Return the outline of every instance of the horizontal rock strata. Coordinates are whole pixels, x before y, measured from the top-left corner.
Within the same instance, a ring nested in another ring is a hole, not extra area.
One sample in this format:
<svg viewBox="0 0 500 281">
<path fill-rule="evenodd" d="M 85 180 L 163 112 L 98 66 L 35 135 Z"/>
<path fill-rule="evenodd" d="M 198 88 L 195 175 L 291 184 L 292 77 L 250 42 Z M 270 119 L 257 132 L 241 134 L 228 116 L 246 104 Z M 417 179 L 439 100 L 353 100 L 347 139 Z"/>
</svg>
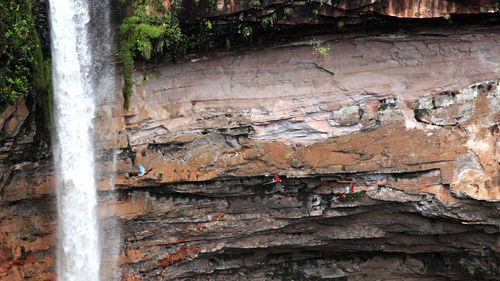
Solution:
<svg viewBox="0 0 500 281">
<path fill-rule="evenodd" d="M 310 44 L 294 44 L 166 66 L 136 76 L 149 77 L 137 84 L 120 133 L 120 150 L 116 183 L 119 188 L 116 209 L 109 204 L 101 212 L 120 218 L 125 239 L 119 261 L 123 280 L 311 280 L 430 279 L 496 278 L 498 261 L 499 204 L 498 141 L 499 108 L 498 49 L 499 29 L 475 29 L 473 34 L 465 29 L 453 35 L 439 29 L 424 35 L 390 34 L 373 37 L 358 36 L 322 38 L 333 49 L 327 57 L 315 55 Z M 145 177 L 136 178 L 138 163 L 154 170 Z M 264 185 L 278 172 L 283 180 L 282 184 Z M 355 192 L 339 199 L 349 182 L 354 184 Z M 101 193 L 113 193 L 103 186 Z"/>
<path fill-rule="evenodd" d="M 440 18 L 450 19 L 450 14 L 465 14 L 496 13 L 500 11 L 500 5 L 494 0 L 471 1 L 409 0 L 341 0 L 335 1 L 329 0 L 299 1 L 266 0 L 238 1 L 219 0 L 218 1 L 201 0 L 197 1 L 184 3 L 182 14 L 187 20 L 191 20 L 203 18 L 214 18 L 224 21 L 227 17 L 236 16 L 239 20 L 250 21 L 261 21 L 265 18 L 270 19 L 273 24 L 285 24 L 290 25 L 331 23 L 341 20 L 346 24 L 352 24 L 359 23 L 361 17 L 368 15 L 379 15 L 403 18 Z M 170 2 L 164 2 L 166 6 L 170 8 Z"/>
<path fill-rule="evenodd" d="M 344 277 L 361 280 L 364 275 L 377 279 L 404 280 L 408 278 L 438 277 L 442 276 L 459 278 L 470 277 L 468 265 L 492 270 L 497 264 L 494 253 L 498 250 L 498 204 L 459 199 L 452 205 L 447 205 L 429 193 L 409 194 L 382 184 L 375 191 L 356 185 L 355 192 L 338 199 L 336 194 L 343 191 L 346 180 L 355 182 L 384 177 L 379 174 L 335 177 L 314 176 L 309 178 L 284 180 L 283 186 L 263 187 L 264 178 L 238 179 L 203 183 L 201 192 L 199 184 L 174 184 L 123 193 L 119 201 L 117 211 L 124 220 L 125 247 L 121 259 L 122 274 L 144 280 L 224 280 L 313 280 Z M 412 175 L 399 174 L 391 176 L 397 178 L 416 177 Z"/>
<path fill-rule="evenodd" d="M 113 265 L 117 265 L 121 280 L 362 280 L 385 279 L 402 280 L 421 279 L 498 279 L 499 249 L 499 155 L 498 151 L 500 80 L 499 74 L 500 28 L 469 27 L 459 30 L 439 29 L 371 35 L 355 33 L 319 37 L 269 48 L 217 54 L 209 58 L 195 58 L 189 62 L 156 66 L 158 71 L 137 72 L 130 111 L 123 111 L 120 103 L 109 105 L 97 114 L 95 127 L 102 135 L 96 143 L 99 149 L 96 154 L 100 194 L 98 211 L 102 226 L 104 253 L 103 280 L 111 279 Z M 20 105 L 7 114 L 1 124 L 10 124 L 12 135 L 2 141 L 0 174 L 0 280 L 55 280 L 56 215 L 54 173 L 50 160 L 29 160 L 22 151 L 33 142 L 33 132 L 19 124 L 33 122 L 20 113 L 24 108 Z M 313 39 L 332 46 L 328 56 L 315 55 L 310 43 Z M 146 177 L 136 178 L 138 164 L 154 169 Z M 283 183 L 265 185 L 278 172 Z M 355 192 L 339 198 L 349 184 L 353 183 Z M 113 243 L 119 243 L 119 253 L 112 253 Z"/>
<path fill-rule="evenodd" d="M 500 51 L 496 41 L 500 37 L 498 30 L 488 29 L 474 34 L 482 40 L 471 40 L 471 34 L 429 36 L 388 35 L 376 38 L 366 37 L 327 41 L 334 51 L 327 57 L 315 56 L 310 46 L 288 46 L 256 52 L 205 60 L 162 68 L 149 81 L 136 85 L 131 108 L 126 114 L 122 135 L 122 159 L 132 161 L 119 163 L 117 183 L 124 186 L 142 186 L 181 181 L 199 181 L 225 177 L 258 176 L 279 173 L 294 177 L 302 177 L 313 174 L 372 172 L 382 173 L 409 172 L 435 169 L 440 170 L 438 184 L 449 184 L 453 193 L 480 199 L 497 201 L 499 197 L 496 147 L 498 120 L 498 80 L 486 79 L 495 77 L 499 64 L 495 56 Z M 134 180 L 135 162 L 155 169 L 147 180 Z M 467 68 L 466 64 L 475 64 L 477 68 Z"/>
</svg>

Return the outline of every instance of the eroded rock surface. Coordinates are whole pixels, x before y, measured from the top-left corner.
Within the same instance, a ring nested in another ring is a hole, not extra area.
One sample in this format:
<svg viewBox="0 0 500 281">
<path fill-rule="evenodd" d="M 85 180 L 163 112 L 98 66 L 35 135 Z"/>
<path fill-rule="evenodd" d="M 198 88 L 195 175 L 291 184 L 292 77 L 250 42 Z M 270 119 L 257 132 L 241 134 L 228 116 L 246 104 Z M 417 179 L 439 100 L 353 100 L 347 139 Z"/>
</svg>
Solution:
<svg viewBox="0 0 500 281">
<path fill-rule="evenodd" d="M 36 133 L 41 131 L 35 117 L 36 106 L 21 97 L 16 104 L 8 107 L 0 116 L 0 127 L 2 131 L 0 142 L 0 280 L 55 280 L 55 269 L 56 213 L 54 174 L 52 166 L 47 160 L 50 154 L 48 143 Z"/>
<path fill-rule="evenodd" d="M 341 21 L 345 24 L 355 24 L 360 22 L 362 17 L 368 15 L 379 15 L 403 18 L 440 18 L 451 19 L 450 14 L 466 14 L 495 13 L 500 11 L 500 5 L 495 0 L 463 1 L 419 0 L 339 0 L 335 1 L 329 0 L 297 1 L 267 0 L 239 1 L 221 0 L 215 1 L 202 0 L 184 3 L 183 16 L 190 20 L 205 18 L 225 19 L 232 16 L 245 21 L 262 21 L 267 18 L 267 25 L 278 24 L 294 25 L 301 24 L 316 24 L 333 23 Z M 165 7 L 170 7 L 170 1 L 163 1 Z"/>
<path fill-rule="evenodd" d="M 130 111 L 124 111 L 120 104 L 106 106 L 96 117 L 96 129 L 103 134 L 96 143 L 100 194 L 98 211 L 105 233 L 113 232 L 117 221 L 122 231 L 117 262 L 121 280 L 334 280 L 338 280 L 498 279 L 500 210 L 498 134 L 500 119 L 499 53 L 500 29 L 475 27 L 458 30 L 438 29 L 374 35 L 351 33 L 319 38 L 333 49 L 327 57 L 315 55 L 309 40 L 269 48 L 222 54 L 180 64 L 158 66 L 156 72 L 137 72 Z M 51 162 L 17 157 L 22 147 L 33 142 L 33 130 L 21 130 L 2 142 L 0 192 L 0 280 L 55 280 L 56 219 L 54 173 Z M 154 170 L 145 177 L 136 178 L 138 163 Z M 280 173 L 283 183 L 265 185 L 275 173 Z M 352 182 L 355 193 L 338 198 Z M 113 259 L 105 255 L 103 262 L 114 263 Z M 103 241 L 104 247 L 111 247 L 110 241 Z M 104 272 L 105 279 L 113 273 Z"/>
<path fill-rule="evenodd" d="M 498 75 L 499 29 L 475 29 L 473 34 L 465 29 L 454 35 L 438 29 L 426 35 L 389 34 L 376 37 L 350 36 L 324 38 L 333 50 L 327 57 L 315 56 L 309 44 L 295 44 L 160 67 L 157 72 L 136 74 L 148 78 L 135 86 L 130 110 L 123 113 L 125 120 L 120 132 L 122 148 L 115 182 L 120 190 L 116 210 L 109 205 L 101 212 L 122 218 L 124 242 L 119 262 L 123 280 L 315 280 L 431 279 L 498 278 L 500 197 L 498 139 L 500 89 Z M 135 178 L 138 163 L 154 170 L 145 178 Z M 282 184 L 264 185 L 278 172 L 284 180 Z M 348 184 L 353 183 L 355 192 L 339 199 Z"/>
<path fill-rule="evenodd" d="M 200 181 L 224 177 L 261 176 L 277 172 L 292 177 L 302 177 L 312 174 L 375 172 L 379 173 L 412 172 L 435 169 L 439 170 L 440 184 L 450 184 L 454 193 L 479 199 L 495 201 L 499 198 L 496 144 L 497 138 L 499 93 L 498 80 L 485 80 L 498 74 L 498 31 L 491 29 L 476 33 L 482 40 L 470 40 L 471 34 L 444 36 L 412 36 L 411 43 L 407 36 L 390 35 L 377 37 L 363 37 L 329 41 L 334 51 L 326 58 L 314 55 L 310 46 L 290 46 L 165 67 L 147 82 L 136 86 L 131 109 L 126 114 L 122 135 L 127 136 L 129 148 L 122 153 L 122 160 L 129 158 L 155 169 L 148 181 L 136 181 L 130 177 L 132 162 L 124 165 L 118 175 L 118 184 L 139 186 L 191 180 Z M 461 184 L 460 178 L 469 175 L 487 184 Z M 481 65 L 469 71 L 464 64 Z"/>
</svg>

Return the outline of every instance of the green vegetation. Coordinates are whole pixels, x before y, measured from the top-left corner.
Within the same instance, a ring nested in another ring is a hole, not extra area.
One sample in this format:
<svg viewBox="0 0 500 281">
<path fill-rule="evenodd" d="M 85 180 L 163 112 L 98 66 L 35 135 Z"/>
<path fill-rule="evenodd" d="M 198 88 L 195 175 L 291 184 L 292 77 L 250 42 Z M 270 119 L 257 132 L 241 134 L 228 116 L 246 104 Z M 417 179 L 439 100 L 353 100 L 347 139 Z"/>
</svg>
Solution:
<svg viewBox="0 0 500 281">
<path fill-rule="evenodd" d="M 216 1 L 214 0 L 208 0 L 208 3 L 210 8 L 210 12 L 213 13 L 216 5 Z M 208 9 L 207 10 L 208 12 Z"/>
<path fill-rule="evenodd" d="M 330 45 L 323 45 L 319 42 L 316 42 L 314 45 L 313 41 L 311 44 L 313 45 L 313 53 L 319 55 L 320 55 L 324 58 L 326 58 L 328 56 L 328 52 L 331 50 Z"/>
<path fill-rule="evenodd" d="M 363 192 L 355 193 L 350 193 L 346 194 L 344 198 L 340 198 L 340 201 L 352 201 L 356 199 L 364 197 L 366 195 L 366 191 L 361 191 Z"/>
<path fill-rule="evenodd" d="M 252 35 L 253 31 L 252 27 L 242 25 L 241 23 L 238 27 L 238 34 L 243 34 L 241 35 L 245 38 L 249 38 Z"/>
<path fill-rule="evenodd" d="M 247 46 L 256 39 L 259 45 L 266 37 L 265 32 L 293 28 L 277 24 L 278 18 L 289 16 L 297 12 L 292 8 L 286 6 L 283 10 L 262 16 L 259 21 L 245 21 L 241 14 L 229 15 L 222 20 L 214 15 L 213 18 L 205 16 L 195 21 L 180 19 L 182 0 L 174 0 L 170 2 L 170 6 L 164 6 L 165 1 L 159 0 L 116 0 L 124 5 L 123 10 L 128 16 L 123 19 L 119 29 L 120 45 L 117 55 L 122 63 L 122 73 L 124 77 L 124 84 L 122 90 L 124 97 L 124 107 L 128 109 L 132 92 L 132 87 L 136 82 L 133 77 L 134 66 L 139 60 L 145 65 L 148 60 L 177 62 L 184 57 L 188 51 L 207 52 L 216 48 L 223 50 L 229 50 L 237 46 Z M 262 8 L 262 1 L 256 0 L 248 0 L 240 1 L 240 5 L 250 6 L 254 11 Z M 319 42 L 314 48 L 315 52 L 324 57 L 328 55 L 331 46 L 322 46 Z M 212 7 L 216 4 L 215 0 L 200 1 L 192 0 L 190 4 L 199 3 L 199 7 L 208 4 L 206 12 L 210 13 Z M 250 14 L 248 16 L 254 17 L 256 15 Z"/>
<path fill-rule="evenodd" d="M 479 259 L 478 258 L 471 260 L 473 261 L 469 260 L 470 264 L 466 265 L 466 269 L 467 273 L 471 276 L 478 277 L 483 277 L 494 276 L 498 274 L 498 270 L 496 266 L 495 260 L 492 255 L 491 257 L 486 257 Z"/>
<path fill-rule="evenodd" d="M 259 9 L 261 8 L 261 4 L 259 0 L 252 0 L 251 3 L 254 8 Z"/>
<path fill-rule="evenodd" d="M 288 16 L 293 14 L 294 13 L 294 9 L 289 7 L 285 7 L 287 8 L 284 8 L 284 14 Z"/>
<path fill-rule="evenodd" d="M 45 137 L 50 136 L 52 113 L 51 105 L 52 93 L 51 64 L 50 60 L 43 57 L 41 45 L 32 12 L 32 2 L 29 0 L 16 0 L 14 1 L 4 1 L 0 2 L 0 112 L 4 111 L 8 104 L 13 104 L 20 97 L 33 94 L 37 108 L 36 112 L 37 134 L 43 134 Z"/>
<path fill-rule="evenodd" d="M 274 13 L 269 16 L 262 18 L 261 23 L 261 24 L 264 29 L 268 27 L 273 27 L 275 20 L 276 22 L 277 17 L 276 13 Z"/>
<path fill-rule="evenodd" d="M 0 112 L 4 110 L 8 104 L 13 104 L 19 96 L 25 95 L 29 93 L 32 87 L 31 82 L 32 73 L 31 72 L 31 67 L 33 60 L 33 53 L 36 46 L 33 40 L 33 22 L 31 16 L 31 2 L 22 0 L 20 1 L 4 1 L 0 2 Z"/>
<path fill-rule="evenodd" d="M 182 53 L 186 51 L 188 41 L 186 35 L 182 34 L 176 14 L 179 9 L 179 2 L 172 1 L 172 10 L 167 10 L 163 5 L 161 0 L 135 0 L 132 5 L 134 9 L 133 15 L 125 18 L 120 26 L 119 32 L 120 36 L 120 47 L 118 54 L 122 62 L 122 70 L 125 81 L 122 91 L 123 91 L 125 101 L 124 105 L 128 110 L 131 94 L 131 87 L 134 83 L 132 76 L 134 65 L 134 59 L 138 53 L 148 61 L 152 56 L 161 55 L 165 55 L 170 60 L 174 60 L 178 53 Z M 126 0 L 118 0 L 123 3 Z"/>
<path fill-rule="evenodd" d="M 46 22 L 38 20 L 41 18 L 46 19 L 45 15 L 40 15 L 32 9 L 32 0 L 27 0 L 0 1 L 0 112 L 4 111 L 9 104 L 14 104 L 20 97 L 25 97 L 25 103 L 30 111 L 19 132 L 13 138 L 10 150 L 4 162 L 9 165 L 26 161 L 47 161 L 50 156 L 50 132 L 52 125 L 52 87 L 51 64 L 50 59 L 44 57 L 40 40 L 37 30 L 37 26 Z M 20 141 L 33 130 L 33 124 L 35 124 L 35 134 L 31 143 L 24 143 Z M 12 172 L 3 188 L 10 183 L 16 172 Z M 5 134 L 5 127 L 0 133 L 0 143 Z"/>
<path fill-rule="evenodd" d="M 283 19 L 286 20 L 288 16 L 291 16 L 294 12 L 293 8 L 287 7 L 285 7 L 283 11 Z"/>
<path fill-rule="evenodd" d="M 129 16 L 123 19 L 119 29 L 120 45 L 117 55 L 122 63 L 121 69 L 124 79 L 124 84 L 122 90 L 124 97 L 124 107 L 128 109 L 132 92 L 131 86 L 136 83 L 133 78 L 134 66 L 138 60 L 144 63 L 150 59 L 175 62 L 189 50 L 207 52 L 217 47 L 227 50 L 231 49 L 234 44 L 246 44 L 252 41 L 256 31 L 279 29 L 275 25 L 277 18 L 277 13 L 270 14 L 262 19 L 261 23 L 252 23 L 242 22 L 238 15 L 226 18 L 224 22 L 214 20 L 207 18 L 193 22 L 180 21 L 179 16 L 181 9 L 182 0 L 172 0 L 169 6 L 164 6 L 165 1 L 159 0 L 116 0 L 123 5 L 125 13 Z M 255 9 L 262 9 L 262 3 L 258 0 L 250 0 L 240 4 L 250 4 Z M 216 2 L 215 0 L 208 0 L 208 7 L 207 12 L 213 12 Z M 288 15 L 293 13 L 293 9 L 289 8 L 285 11 Z M 201 1 L 192 0 L 197 4 Z"/>
<path fill-rule="evenodd" d="M 39 108 L 36 110 L 37 130 L 37 134 L 46 140 L 50 138 L 50 131 L 52 127 L 52 77 L 51 60 L 43 58 L 40 40 L 36 33 L 34 37 L 35 46 L 37 46 L 34 50 L 32 69 L 33 79 L 33 87 L 37 94 L 36 97 L 36 102 Z"/>
<path fill-rule="evenodd" d="M 122 89 L 124 97 L 124 107 L 128 109 L 132 92 L 131 87 L 135 82 L 132 76 L 135 62 L 139 59 L 145 61 L 155 58 L 174 62 L 180 56 L 185 55 L 186 51 L 195 49 L 207 51 L 217 46 L 225 46 L 228 51 L 231 47 L 232 39 L 237 36 L 242 40 L 250 40 L 253 33 L 252 27 L 242 24 L 215 25 L 209 18 L 194 24 L 186 24 L 182 27 L 178 17 L 181 7 L 181 0 L 173 0 L 169 9 L 163 5 L 163 0 L 117 0 L 124 5 L 131 5 L 133 11 L 131 16 L 124 18 L 119 30 L 120 40 L 120 47 L 117 54 L 122 63 L 122 71 L 124 78 L 124 85 Z M 215 0 L 208 4 L 214 6 Z M 275 18 L 271 17 L 272 22 Z"/>
</svg>

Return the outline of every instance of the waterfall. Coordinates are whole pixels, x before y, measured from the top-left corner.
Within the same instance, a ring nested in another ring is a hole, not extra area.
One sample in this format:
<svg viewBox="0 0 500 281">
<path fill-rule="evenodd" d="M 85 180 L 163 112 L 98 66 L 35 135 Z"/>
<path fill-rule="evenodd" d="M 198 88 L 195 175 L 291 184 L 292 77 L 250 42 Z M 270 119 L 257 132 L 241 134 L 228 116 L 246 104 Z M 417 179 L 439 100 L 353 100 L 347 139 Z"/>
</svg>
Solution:
<svg viewBox="0 0 500 281">
<path fill-rule="evenodd" d="M 122 240 L 119 219 L 115 216 L 114 207 L 118 201 L 116 195 L 114 186 L 116 167 L 116 162 L 118 155 L 118 130 L 116 130 L 116 122 L 120 122 L 120 113 L 123 103 L 118 101 L 121 97 L 121 88 L 116 82 L 117 73 L 116 58 L 116 32 L 114 28 L 118 24 L 113 22 L 113 11 L 118 3 L 116 0 L 89 1 L 89 11 L 92 24 L 90 40 L 92 47 L 92 78 L 95 96 L 96 111 L 94 121 L 95 131 L 101 133 L 95 135 L 95 161 L 96 171 L 95 175 L 98 186 L 98 190 L 102 191 L 97 198 L 100 205 L 98 216 L 100 254 L 101 260 L 100 280 L 121 280 L 117 262 L 119 257 Z"/>
<path fill-rule="evenodd" d="M 57 185 L 58 227 L 57 273 L 59 280 L 75 280 L 90 281 L 99 280 L 99 268 L 100 262 L 96 213 L 96 188 L 94 176 L 94 160 L 93 143 L 91 131 L 95 108 L 90 71 L 91 67 L 91 58 L 87 32 L 87 25 L 90 19 L 88 12 L 88 3 L 84 0 L 50 0 L 50 16 L 53 66 L 53 84 L 55 111 L 54 115 L 56 131 L 54 149 Z"/>
</svg>

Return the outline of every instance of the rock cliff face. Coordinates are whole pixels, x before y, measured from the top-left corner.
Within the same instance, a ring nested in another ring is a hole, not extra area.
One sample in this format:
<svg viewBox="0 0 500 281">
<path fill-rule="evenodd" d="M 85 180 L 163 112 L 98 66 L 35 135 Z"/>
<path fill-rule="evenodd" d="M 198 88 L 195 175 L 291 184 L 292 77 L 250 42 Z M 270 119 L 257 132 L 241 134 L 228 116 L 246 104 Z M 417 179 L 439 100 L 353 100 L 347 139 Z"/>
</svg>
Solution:
<svg viewBox="0 0 500 281">
<path fill-rule="evenodd" d="M 303 41 L 195 58 L 181 64 L 167 64 L 137 72 L 130 111 L 123 111 L 120 103 L 105 106 L 96 119 L 100 200 L 99 212 L 104 234 L 111 236 L 116 222 L 120 225 L 119 253 L 116 261 L 121 280 L 324 280 L 498 279 L 500 232 L 499 126 L 500 122 L 500 29 L 497 25 L 484 27 L 417 29 L 385 33 L 351 32 L 314 38 L 332 47 L 327 57 L 314 54 L 309 37 Z M 25 110 L 21 103 L 6 112 L 1 124 L 12 133 L 3 143 L 0 188 L 0 280 L 55 280 L 54 252 L 57 235 L 53 170 L 50 161 L 7 161 L 18 143 L 30 143 L 29 133 L 19 134 Z M 146 177 L 136 178 L 138 163 L 153 169 Z M 282 183 L 264 185 L 276 172 L 281 176 Z M 340 197 L 351 182 L 355 192 Z M 114 258 L 109 252 L 102 260 L 113 265 Z M 108 279 L 113 274 L 104 267 L 103 276 Z M 107 239 L 102 246 L 111 247 Z"/>
<path fill-rule="evenodd" d="M 312 24 L 335 23 L 341 21 L 346 24 L 352 24 L 359 23 L 364 17 L 387 16 L 402 18 L 437 18 L 444 17 L 450 20 L 450 15 L 495 13 L 500 11 L 500 4 L 493 0 L 456 1 L 426 0 L 323 0 L 301 1 L 266 0 L 241 1 L 223 0 L 199 0 L 197 1 L 183 3 L 183 15 L 185 19 L 190 21 L 202 18 L 214 18 L 224 20 L 235 15 L 241 20 L 259 22 L 264 18 L 274 14 L 273 22 L 277 24 Z M 171 7 L 171 1 L 162 1 L 166 7 Z"/>
<path fill-rule="evenodd" d="M 53 167 L 47 160 L 50 151 L 46 142 L 41 141 L 37 133 L 40 125 L 35 121 L 36 107 L 34 102 L 29 99 L 19 99 L 16 104 L 9 107 L 1 114 L 0 125 L 2 129 L 2 136 L 0 154 L 0 280 L 49 280 L 54 279 L 54 246 L 56 234 L 56 205 Z"/>
<path fill-rule="evenodd" d="M 500 91 L 498 80 L 500 30 L 479 28 L 450 33 L 443 30 L 427 31 L 423 34 L 383 34 L 376 36 L 357 34 L 325 38 L 332 50 L 327 57 L 316 56 L 308 43 L 288 45 L 161 67 L 145 81 L 134 88 L 134 96 L 120 132 L 123 137 L 116 181 L 121 190 L 115 215 L 122 218 L 124 241 L 120 262 L 123 275 L 133 280 L 171 279 L 308 280 L 341 278 L 356 279 L 465 277 L 474 275 L 495 276 L 499 249 L 499 212 L 498 135 Z M 135 165 L 140 164 L 154 169 L 146 178 L 134 179 Z M 262 185 L 278 172 L 284 180 L 282 184 Z M 352 182 L 355 192 L 343 198 L 336 198 Z"/>
</svg>

